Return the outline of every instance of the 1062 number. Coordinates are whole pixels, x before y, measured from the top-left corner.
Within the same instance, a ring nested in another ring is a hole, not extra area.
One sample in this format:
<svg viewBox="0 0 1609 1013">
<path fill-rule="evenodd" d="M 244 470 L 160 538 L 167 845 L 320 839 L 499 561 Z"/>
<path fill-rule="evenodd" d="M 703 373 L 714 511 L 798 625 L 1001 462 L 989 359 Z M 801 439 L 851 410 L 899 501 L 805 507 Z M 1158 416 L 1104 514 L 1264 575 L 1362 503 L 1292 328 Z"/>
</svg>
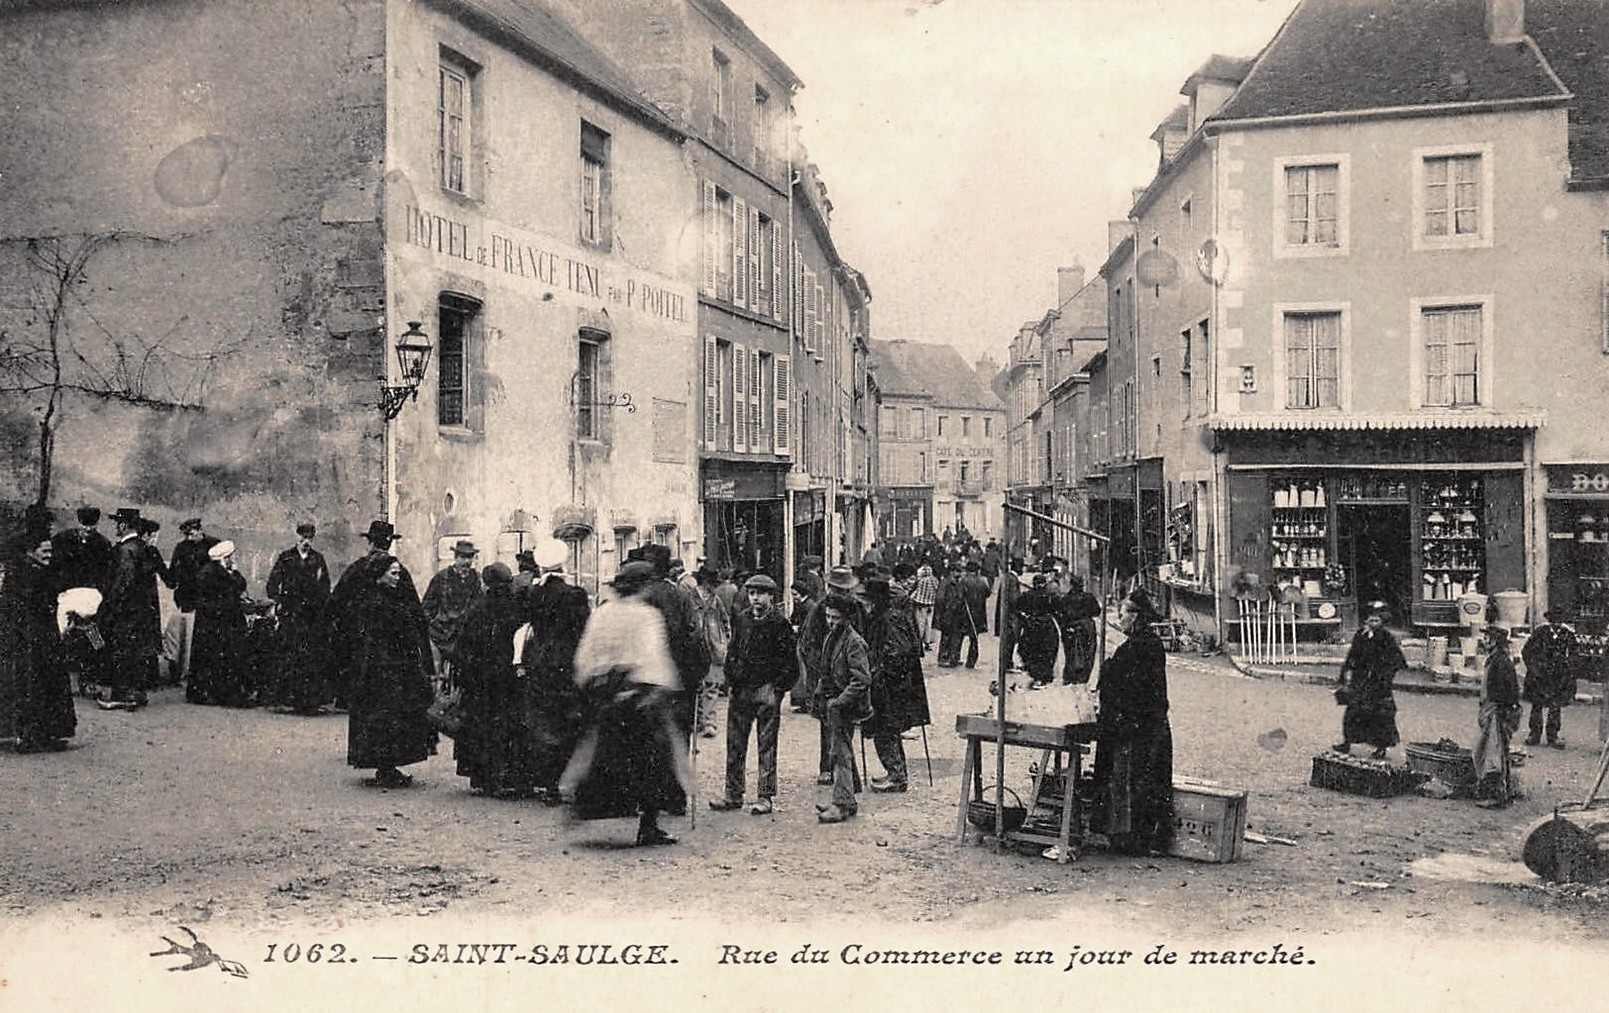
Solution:
<svg viewBox="0 0 1609 1013">
<path fill-rule="evenodd" d="M 308 963 L 348 963 L 345 944 L 337 943 L 326 944 L 316 943 L 304 947 L 295 943 L 280 944 L 270 943 L 264 962 L 296 963 L 300 961 Z"/>
</svg>

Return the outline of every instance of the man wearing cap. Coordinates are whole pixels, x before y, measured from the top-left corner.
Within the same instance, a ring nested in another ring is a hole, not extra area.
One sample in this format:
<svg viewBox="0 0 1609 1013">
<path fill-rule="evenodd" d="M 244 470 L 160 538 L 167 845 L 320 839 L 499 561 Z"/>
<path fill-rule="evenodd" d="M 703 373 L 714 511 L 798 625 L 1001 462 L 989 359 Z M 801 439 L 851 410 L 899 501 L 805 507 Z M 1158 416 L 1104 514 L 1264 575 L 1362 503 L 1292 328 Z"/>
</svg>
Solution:
<svg viewBox="0 0 1609 1013">
<path fill-rule="evenodd" d="M 1573 702 L 1576 688 L 1577 638 L 1572 627 L 1561 621 L 1562 615 L 1550 608 L 1544 615 L 1546 621 L 1534 629 L 1521 651 L 1525 667 L 1524 698 L 1532 703 L 1526 744 L 1534 746 L 1541 742 L 1545 730 L 1547 744 L 1551 747 L 1564 749 L 1565 742 L 1560 736 L 1561 708 Z"/>
<path fill-rule="evenodd" d="M 824 605 L 825 600 L 809 610 L 801 621 L 797 641 L 797 654 L 801 673 L 800 682 L 795 689 L 795 699 L 809 700 L 811 712 L 819 717 L 815 703 L 818 686 L 828 663 L 825 646 L 830 630 Z M 861 587 L 859 580 L 848 566 L 838 566 L 831 569 L 825 579 L 828 597 L 837 595 L 846 612 L 846 621 L 858 631 L 864 627 L 866 613 L 857 594 Z M 819 728 L 818 784 L 831 784 L 833 775 L 831 731 L 824 719 Z"/>
<path fill-rule="evenodd" d="M 111 579 L 100 612 L 105 621 L 104 633 L 112 649 L 111 684 L 101 704 L 104 709 L 131 709 L 145 705 L 147 689 L 153 684 L 156 665 L 161 646 L 160 615 L 156 586 L 157 577 L 150 565 L 146 546 L 140 537 L 141 515 L 137 509 L 124 507 L 113 515 L 116 538 Z"/>
<path fill-rule="evenodd" d="M 179 613 L 174 633 L 176 652 L 172 660 L 178 678 L 183 679 L 188 677 L 194 634 L 194 587 L 196 578 L 208 562 L 208 551 L 219 541 L 206 533 L 201 518 L 193 517 L 181 521 L 179 528 L 181 539 L 174 547 L 167 568 L 174 592 L 174 604 Z"/>
<path fill-rule="evenodd" d="M 315 714 L 333 698 L 328 681 L 329 632 L 326 612 L 330 597 L 331 577 L 325 559 L 311 544 L 317 532 L 314 523 L 303 523 L 296 526 L 297 544 L 277 554 L 266 583 L 266 595 L 274 602 L 278 623 L 275 666 L 276 700 L 298 714 Z"/>
<path fill-rule="evenodd" d="M 52 566 L 60 575 L 59 583 L 62 588 L 89 587 L 104 593 L 109 581 L 113 557 L 113 545 L 97 528 L 102 512 L 94 506 L 84 506 L 77 509 L 78 527 L 65 529 L 52 537 Z"/>
<path fill-rule="evenodd" d="M 744 583 L 750 606 L 744 611 L 728 650 L 726 672 L 729 695 L 727 719 L 725 796 L 709 803 L 717 812 L 742 808 L 745 789 L 745 764 L 751 725 L 755 730 L 758 764 L 757 799 L 749 811 L 756 816 L 771 814 L 777 785 L 777 752 L 781 697 L 793 684 L 797 673 L 795 656 L 796 640 L 792 626 L 777 606 L 778 588 L 772 577 L 757 573 Z"/>
<path fill-rule="evenodd" d="M 380 560 L 390 558 L 391 544 L 401 538 L 389 522 L 374 519 L 363 536 L 370 546 L 369 551 L 346 568 L 332 590 L 328 610 L 332 633 L 329 671 L 335 704 L 338 709 L 346 708 L 351 678 L 361 659 L 356 656 L 357 646 L 354 607 L 359 597 L 367 593 L 373 583 L 372 571 Z M 398 569 L 395 596 L 413 611 L 422 625 L 425 621 L 416 586 L 408 569 L 396 560 Z"/>
<path fill-rule="evenodd" d="M 705 636 L 699 601 L 670 579 L 671 558 L 667 547 L 658 545 L 641 546 L 640 557 L 651 565 L 656 578 L 640 590 L 642 600 L 658 609 L 663 617 L 668 645 L 679 676 L 680 686 L 674 710 L 685 741 L 695 727 L 698 689 L 709 672 L 710 655 Z"/>
<path fill-rule="evenodd" d="M 445 684 L 451 684 L 457 641 L 464 617 L 483 592 L 483 584 L 473 565 L 479 549 L 468 539 L 459 539 L 454 546 L 454 562 L 432 577 L 423 596 L 422 605 L 427 619 L 438 678 Z"/>
<path fill-rule="evenodd" d="M 209 562 L 196 577 L 191 599 L 195 610 L 195 631 L 193 635 L 191 669 L 186 685 L 186 699 L 193 703 L 241 707 L 250 704 L 250 691 L 243 676 L 242 649 L 246 633 L 245 611 L 241 600 L 246 588 L 246 579 L 234 566 L 235 543 L 225 539 L 208 549 Z"/>
<path fill-rule="evenodd" d="M 831 773 L 829 779 L 832 789 L 829 803 L 817 806 L 819 823 L 839 824 L 857 813 L 858 805 L 855 797 L 861 786 L 860 776 L 855 764 L 852 740 L 855 725 L 870 716 L 871 671 L 866 642 L 855 629 L 851 617 L 860 613 L 860 607 L 852 595 L 836 590 L 829 593 L 820 609 L 827 632 L 821 651 L 821 659 L 812 710 L 828 731 L 830 741 Z"/>
</svg>

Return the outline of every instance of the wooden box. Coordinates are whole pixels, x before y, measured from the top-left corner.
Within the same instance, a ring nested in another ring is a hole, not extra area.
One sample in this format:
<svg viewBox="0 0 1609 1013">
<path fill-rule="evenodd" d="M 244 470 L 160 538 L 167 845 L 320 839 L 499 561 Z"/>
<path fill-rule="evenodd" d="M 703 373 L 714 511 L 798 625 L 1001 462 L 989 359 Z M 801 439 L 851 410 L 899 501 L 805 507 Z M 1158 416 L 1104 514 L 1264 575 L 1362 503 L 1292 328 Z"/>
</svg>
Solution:
<svg viewBox="0 0 1609 1013">
<path fill-rule="evenodd" d="M 1247 816 L 1247 792 L 1218 785 L 1212 782 L 1176 777 L 1173 784 L 1174 833 L 1169 852 L 1174 856 L 1199 861 L 1217 863 L 1233 862 L 1240 859 Z"/>
</svg>

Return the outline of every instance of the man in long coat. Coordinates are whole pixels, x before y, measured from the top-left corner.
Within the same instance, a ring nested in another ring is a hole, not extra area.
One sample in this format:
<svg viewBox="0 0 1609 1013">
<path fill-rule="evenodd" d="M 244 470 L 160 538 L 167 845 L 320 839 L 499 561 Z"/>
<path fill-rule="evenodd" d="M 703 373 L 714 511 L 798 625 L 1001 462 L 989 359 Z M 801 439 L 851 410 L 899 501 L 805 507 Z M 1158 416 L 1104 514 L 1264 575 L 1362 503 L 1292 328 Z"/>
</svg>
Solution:
<svg viewBox="0 0 1609 1013">
<path fill-rule="evenodd" d="M 311 547 L 317 526 L 307 522 L 296 526 L 297 544 L 277 554 L 266 584 L 266 596 L 275 602 L 278 624 L 275 664 L 278 702 L 301 714 L 314 714 L 332 698 L 328 677 L 329 629 L 326 612 L 331 592 L 331 576 L 323 555 Z"/>
<path fill-rule="evenodd" d="M 674 582 L 670 575 L 671 558 L 667 546 L 648 545 L 632 552 L 652 566 L 656 578 L 640 590 L 642 600 L 658 609 L 663 617 L 668 646 L 679 676 L 679 685 L 674 703 L 674 713 L 684 737 L 689 736 L 695 727 L 698 689 L 708 674 L 711 658 L 705 634 L 701 609 L 696 597 Z"/>
<path fill-rule="evenodd" d="M 349 606 L 340 633 L 351 642 L 347 763 L 354 768 L 376 770 L 372 784 L 384 788 L 406 788 L 413 779 L 398 768 L 426 759 L 435 749 L 437 736 L 427 714 L 432 701 L 430 644 L 423 614 L 401 562 L 384 552 L 366 556 L 353 565 L 348 593 Z"/>
<path fill-rule="evenodd" d="M 188 677 L 194 632 L 194 591 L 197 578 L 208 562 L 208 552 L 219 540 L 207 534 L 201 518 L 193 517 L 181 521 L 179 528 L 181 539 L 175 546 L 167 567 L 169 581 L 174 590 L 174 604 L 178 612 L 173 630 L 176 649 L 174 660 L 177 678 L 184 679 Z"/>
<path fill-rule="evenodd" d="M 113 557 L 113 545 L 97 528 L 102 512 L 94 506 L 84 506 L 77 509 L 78 527 L 65 529 L 52 537 L 52 568 L 59 576 L 58 583 L 61 588 L 88 587 L 104 593 L 109 581 Z"/>
<path fill-rule="evenodd" d="M 860 776 L 854 760 L 853 733 L 856 725 L 870 715 L 872 673 L 866 642 L 854 628 L 851 618 L 859 613 L 860 607 L 853 597 L 839 590 L 830 592 L 820 607 L 827 633 L 822 648 L 813 701 L 813 712 L 828 730 L 831 745 L 832 789 L 830 803 L 819 807 L 818 822 L 836 824 L 854 816 L 859 809 L 855 795 L 860 789 Z"/>
<path fill-rule="evenodd" d="M 1541 742 L 1545 730 L 1547 745 L 1562 749 L 1565 743 L 1560 736 L 1561 708 L 1573 702 L 1576 686 L 1577 640 L 1573 628 L 1560 621 L 1561 615 L 1550 609 L 1544 616 L 1546 622 L 1533 630 L 1522 651 L 1526 672 L 1524 683 L 1524 698 L 1532 703 L 1526 744 L 1535 746 Z"/>
<path fill-rule="evenodd" d="M 422 599 L 422 606 L 429 625 L 430 637 L 434 655 L 437 677 L 445 683 L 451 684 L 458 636 L 465 616 L 484 590 L 480 577 L 472 565 L 479 551 L 471 541 L 462 538 L 454 545 L 454 562 L 432 577 Z"/>
<path fill-rule="evenodd" d="M 113 515 L 117 535 L 111 579 L 99 614 L 104 618 L 103 632 L 112 650 L 112 662 L 109 673 L 111 685 L 101 704 L 104 709 L 129 709 L 146 705 L 146 690 L 154 683 L 156 665 L 161 647 L 160 610 L 156 588 L 157 574 L 150 565 L 147 549 L 140 537 L 141 517 L 138 509 L 122 508 Z"/>
<path fill-rule="evenodd" d="M 0 738 L 15 737 L 17 753 L 65 750 L 65 740 L 75 734 L 76 718 L 57 625 L 57 583 L 51 569 L 52 547 L 47 520 L 41 515 L 30 522 L 0 587 Z"/>
<path fill-rule="evenodd" d="M 586 591 L 568 581 L 564 570 L 569 554 L 568 546 L 553 538 L 535 546 L 531 558 L 539 573 L 526 595 L 527 632 L 516 663 L 523 671 L 527 694 L 537 788 L 546 803 L 555 805 L 561 802 L 558 784 L 581 732 L 582 700 L 574 678 L 575 655 L 592 610 Z"/>
<path fill-rule="evenodd" d="M 914 609 L 904 589 L 889 583 L 887 570 L 878 570 L 866 582 L 873 606 L 867 622 L 867 649 L 872 671 L 872 717 L 862 724 L 862 736 L 870 736 L 886 776 L 870 781 L 873 792 L 906 792 L 908 785 L 908 768 L 902 738 L 903 732 L 932 722 L 921 668 L 922 644 Z"/>
</svg>

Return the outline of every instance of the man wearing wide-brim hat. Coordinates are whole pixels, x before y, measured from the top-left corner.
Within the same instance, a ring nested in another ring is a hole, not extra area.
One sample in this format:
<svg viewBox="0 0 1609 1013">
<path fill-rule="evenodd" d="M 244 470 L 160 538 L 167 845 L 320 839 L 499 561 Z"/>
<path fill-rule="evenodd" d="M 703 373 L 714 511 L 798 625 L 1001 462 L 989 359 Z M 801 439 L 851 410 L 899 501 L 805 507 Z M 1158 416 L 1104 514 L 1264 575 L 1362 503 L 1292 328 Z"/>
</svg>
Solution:
<svg viewBox="0 0 1609 1013">
<path fill-rule="evenodd" d="M 299 714 L 315 714 L 334 697 L 329 680 L 329 632 L 327 610 L 331 592 L 331 576 L 324 557 L 311 545 L 318 532 L 315 523 L 306 522 L 296 525 L 296 544 L 277 554 L 266 584 L 266 595 L 274 601 L 278 624 L 273 701 Z"/>
<path fill-rule="evenodd" d="M 447 684 L 451 684 L 457 642 L 465 616 L 484 592 L 484 586 L 474 564 L 480 550 L 468 539 L 460 537 L 453 546 L 453 562 L 433 576 L 421 601 L 427 621 L 438 679 Z"/>
</svg>

